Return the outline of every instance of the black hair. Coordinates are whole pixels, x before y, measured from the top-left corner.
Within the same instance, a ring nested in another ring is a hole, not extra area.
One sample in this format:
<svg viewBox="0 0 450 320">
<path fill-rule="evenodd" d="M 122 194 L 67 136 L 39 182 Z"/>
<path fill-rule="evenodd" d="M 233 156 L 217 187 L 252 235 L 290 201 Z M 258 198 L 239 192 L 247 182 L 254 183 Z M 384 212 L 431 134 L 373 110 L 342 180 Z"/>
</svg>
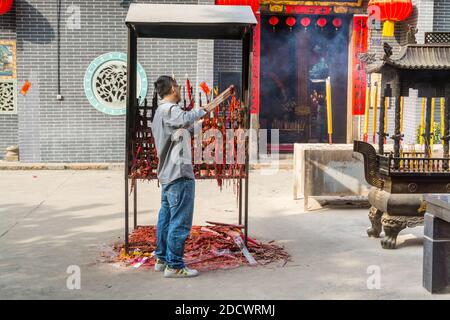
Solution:
<svg viewBox="0 0 450 320">
<path fill-rule="evenodd" d="M 154 89 L 160 97 L 160 98 L 164 98 L 167 95 L 171 93 L 172 86 L 176 84 L 176 82 L 172 77 L 162 75 L 164 76 L 160 76 L 154 84 Z"/>
<path fill-rule="evenodd" d="M 154 91 L 153 95 L 152 104 L 153 110 L 156 110 L 158 106 L 158 96 L 163 99 L 166 95 L 170 94 L 172 87 L 176 82 L 172 77 L 163 75 L 158 78 L 154 83 Z"/>
</svg>

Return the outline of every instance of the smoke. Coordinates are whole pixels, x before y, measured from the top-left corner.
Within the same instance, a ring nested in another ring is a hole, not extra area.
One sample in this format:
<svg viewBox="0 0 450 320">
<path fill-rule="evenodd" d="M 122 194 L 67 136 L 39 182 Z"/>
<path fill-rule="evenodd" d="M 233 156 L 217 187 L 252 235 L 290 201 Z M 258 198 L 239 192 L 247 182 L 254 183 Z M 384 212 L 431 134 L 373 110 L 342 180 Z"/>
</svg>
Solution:
<svg viewBox="0 0 450 320">
<path fill-rule="evenodd" d="M 269 23 L 270 16 L 263 15 L 261 19 L 261 81 L 260 85 L 261 101 L 260 113 L 261 127 L 270 129 L 277 127 L 272 125 L 273 120 L 280 120 L 294 121 L 298 119 L 299 107 L 310 106 L 310 96 L 314 87 L 309 78 L 324 79 L 330 75 L 333 89 L 333 119 L 336 124 L 335 128 L 336 142 L 345 142 L 340 140 L 345 140 L 347 100 L 348 47 L 349 39 L 349 26 L 352 20 L 350 16 L 342 15 L 314 16 L 308 16 L 311 20 L 310 25 L 305 29 L 300 23 L 301 18 L 306 16 L 300 15 L 296 16 L 297 23 L 291 28 L 284 23 L 287 16 L 278 16 L 280 22 L 273 28 Z M 298 137 L 294 137 L 292 131 L 280 131 L 280 143 L 286 143 L 299 142 Z M 316 22 L 319 17 L 326 17 L 327 25 L 322 28 L 318 27 Z M 342 21 L 341 28 L 335 28 L 332 23 L 333 19 L 339 17 Z M 306 96 L 299 94 L 300 87 L 308 87 Z M 304 75 L 300 78 L 303 83 L 299 83 L 297 79 L 298 75 Z"/>
</svg>

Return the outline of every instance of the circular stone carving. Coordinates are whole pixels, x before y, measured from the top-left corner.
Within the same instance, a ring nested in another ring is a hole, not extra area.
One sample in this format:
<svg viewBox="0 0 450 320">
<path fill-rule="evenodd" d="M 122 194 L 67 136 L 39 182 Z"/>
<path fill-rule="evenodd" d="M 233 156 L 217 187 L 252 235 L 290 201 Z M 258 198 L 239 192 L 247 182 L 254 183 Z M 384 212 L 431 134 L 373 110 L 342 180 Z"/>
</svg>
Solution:
<svg viewBox="0 0 450 320">
<path fill-rule="evenodd" d="M 416 192 L 418 188 L 418 185 L 415 183 L 409 183 L 408 186 L 408 190 L 411 192 Z"/>
<path fill-rule="evenodd" d="M 127 65 L 127 58 L 126 54 L 118 52 L 113 52 L 101 55 L 91 62 L 86 72 L 84 79 L 84 87 L 86 96 L 93 107 L 102 112 L 111 115 L 123 115 L 126 113 Z M 142 67 L 138 62 L 137 69 L 137 97 L 141 97 L 142 102 L 147 94 L 148 84 L 146 73 Z"/>
</svg>

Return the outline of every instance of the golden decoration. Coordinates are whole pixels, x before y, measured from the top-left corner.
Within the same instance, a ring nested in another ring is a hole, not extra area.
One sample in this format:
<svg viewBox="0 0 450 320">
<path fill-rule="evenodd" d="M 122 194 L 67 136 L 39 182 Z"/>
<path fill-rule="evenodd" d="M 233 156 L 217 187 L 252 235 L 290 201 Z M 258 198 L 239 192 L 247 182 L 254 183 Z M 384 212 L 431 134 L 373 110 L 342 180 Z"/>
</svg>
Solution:
<svg viewBox="0 0 450 320">
<path fill-rule="evenodd" d="M 348 7 L 342 6 L 335 6 L 333 9 L 334 12 L 340 14 L 344 14 L 348 13 Z"/>
<path fill-rule="evenodd" d="M 272 3 L 269 7 L 269 10 L 272 12 L 283 12 L 283 7 L 284 9 L 283 5 L 272 5 Z"/>
</svg>

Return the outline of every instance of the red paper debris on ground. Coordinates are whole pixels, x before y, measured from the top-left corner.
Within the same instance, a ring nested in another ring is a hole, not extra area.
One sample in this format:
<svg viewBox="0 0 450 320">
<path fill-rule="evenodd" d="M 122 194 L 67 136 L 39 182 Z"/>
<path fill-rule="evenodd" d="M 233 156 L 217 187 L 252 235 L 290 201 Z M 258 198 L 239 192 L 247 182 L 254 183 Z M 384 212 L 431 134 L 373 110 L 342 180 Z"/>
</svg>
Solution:
<svg viewBox="0 0 450 320">
<path fill-rule="evenodd" d="M 197 269 L 201 271 L 236 268 L 245 265 L 249 265 L 248 261 L 243 254 L 234 241 L 234 237 L 239 236 L 243 239 L 244 237 L 240 228 L 230 225 L 224 225 L 202 226 L 193 226 L 191 233 L 186 242 L 184 261 L 188 267 Z M 123 246 L 115 249 L 121 251 L 118 260 L 126 263 L 126 265 L 152 267 L 155 262 L 153 255 L 156 245 L 156 226 L 138 226 L 131 234 L 129 240 L 129 255 L 124 254 Z M 289 261 L 290 257 L 283 247 L 270 243 L 264 243 L 248 238 L 248 250 L 258 264 L 265 265 L 277 261 L 284 261 L 283 265 Z"/>
</svg>

